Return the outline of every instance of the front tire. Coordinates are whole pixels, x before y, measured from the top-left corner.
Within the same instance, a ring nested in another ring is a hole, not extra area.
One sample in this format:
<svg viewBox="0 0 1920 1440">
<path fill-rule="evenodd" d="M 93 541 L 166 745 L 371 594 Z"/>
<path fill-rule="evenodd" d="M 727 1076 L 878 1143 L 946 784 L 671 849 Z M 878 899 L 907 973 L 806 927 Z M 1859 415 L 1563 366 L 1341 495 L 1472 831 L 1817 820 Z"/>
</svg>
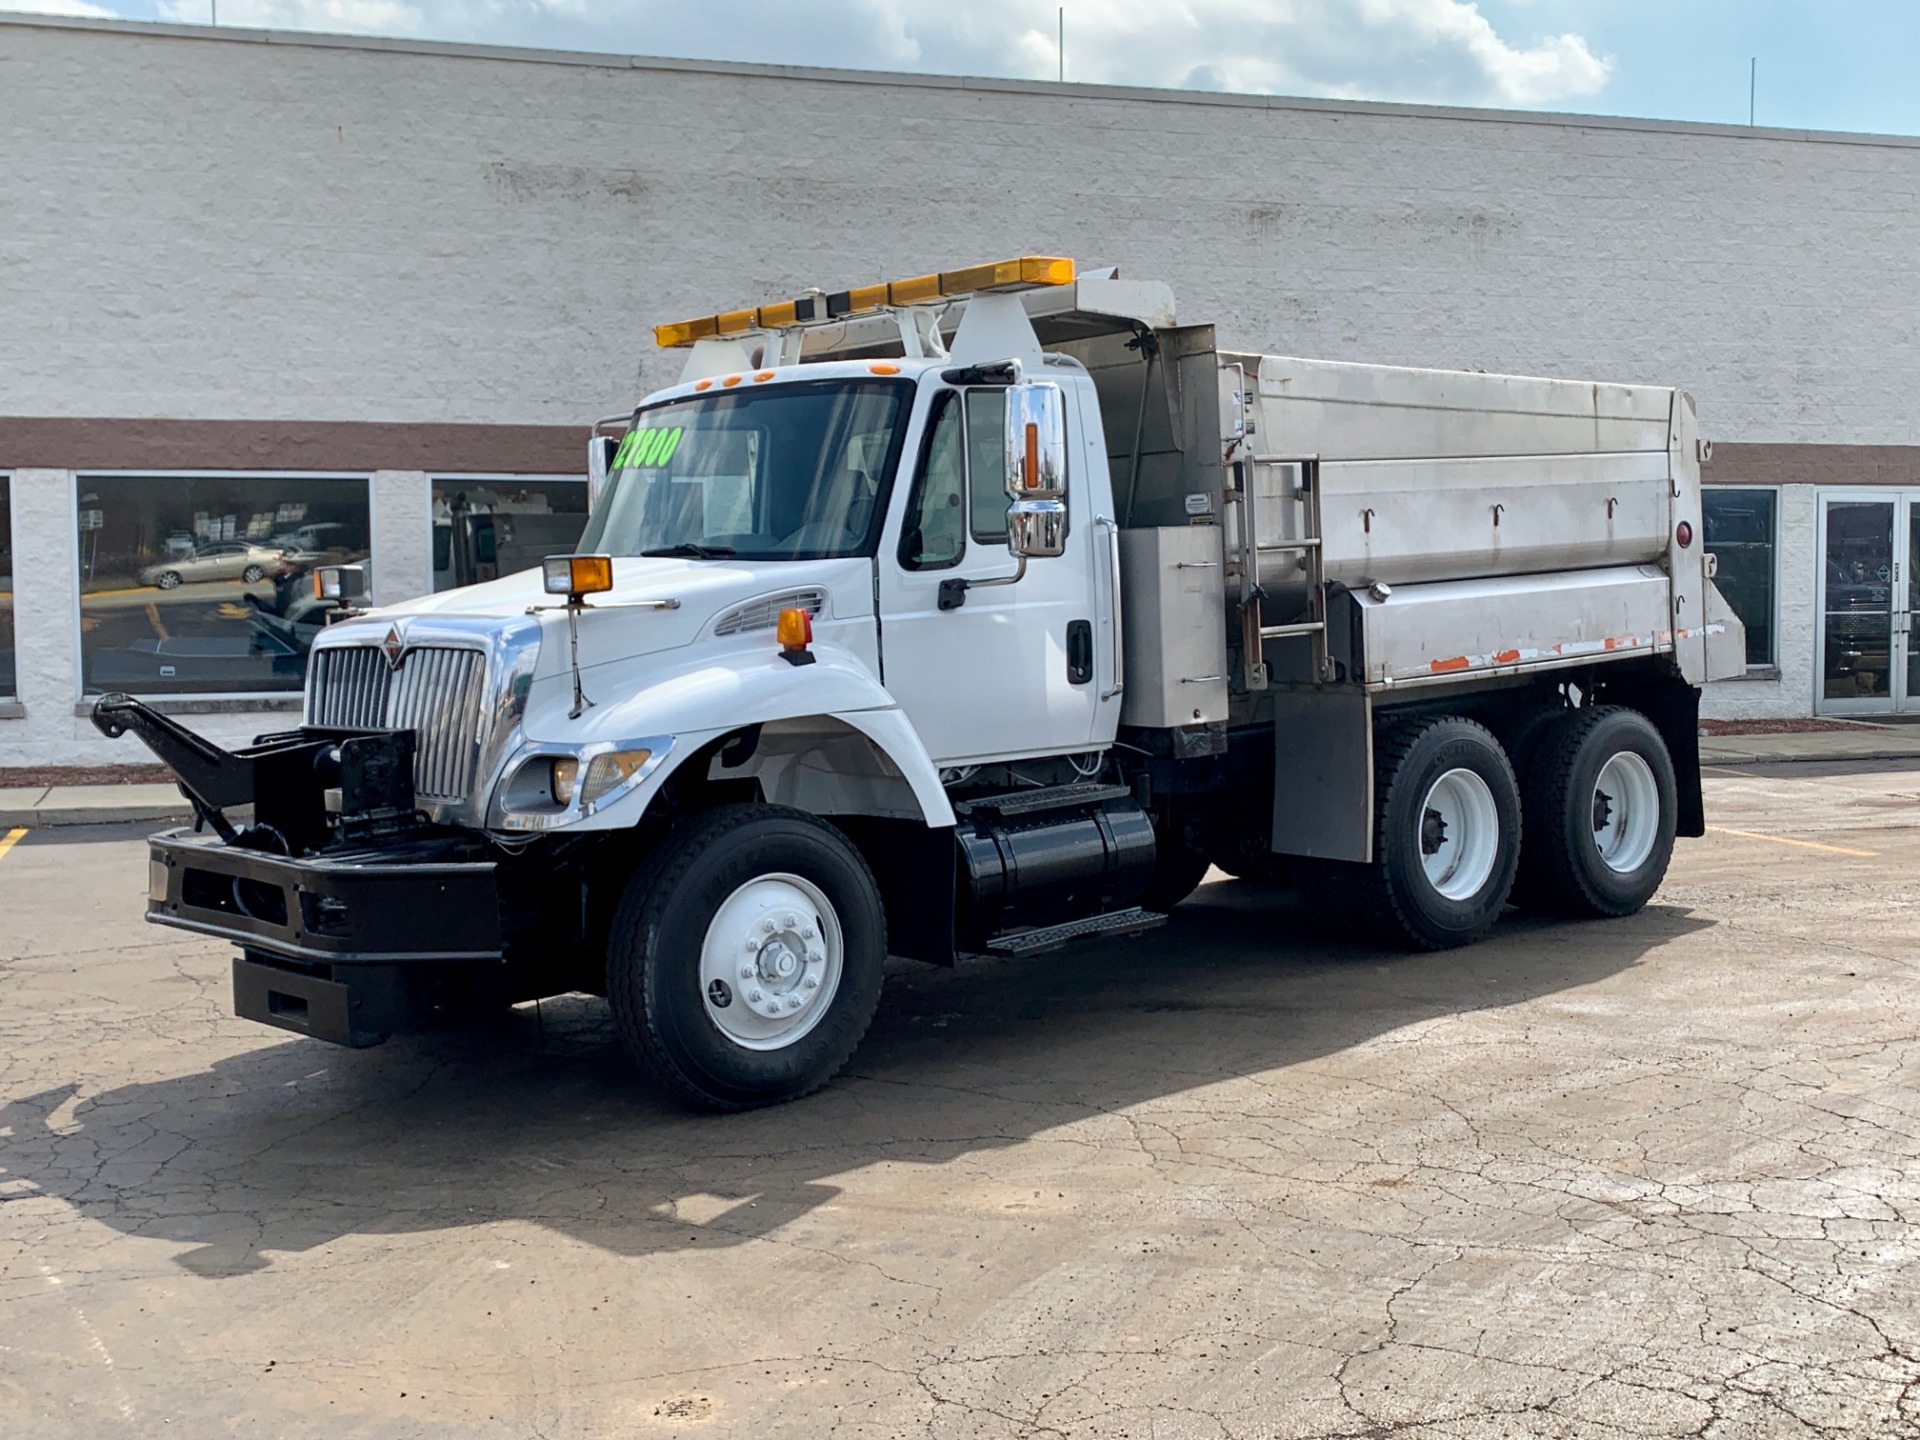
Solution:
<svg viewBox="0 0 1920 1440">
<path fill-rule="evenodd" d="M 607 956 L 607 986 L 617 1031 L 633 1057 L 679 1098 L 703 1109 L 740 1110 L 799 1098 L 825 1085 L 850 1057 L 877 1009 L 886 951 L 884 914 L 877 886 L 862 856 L 838 830 L 806 812 L 767 805 L 734 805 L 699 814 L 675 827 L 630 882 L 613 921 Z"/>
<path fill-rule="evenodd" d="M 1636 913 L 1655 895 L 1670 863 L 1677 824 L 1677 788 L 1670 754 L 1657 729 L 1644 715 L 1627 707 L 1590 707 L 1565 714 L 1542 741 L 1529 770 L 1526 798 L 1528 844 L 1522 860 L 1527 895 L 1542 909 L 1580 918 L 1614 918 Z"/>
<path fill-rule="evenodd" d="M 178 572 L 170 570 L 162 573 L 158 578 L 157 583 L 159 589 L 166 590 L 171 590 L 178 587 L 182 582 L 182 577 Z"/>
<path fill-rule="evenodd" d="M 1367 903 L 1375 921 L 1423 949 L 1438 950 L 1469 944 L 1484 937 L 1501 914 L 1514 881 L 1520 854 L 1521 807 L 1517 783 L 1507 757 L 1494 736 L 1480 724 L 1459 717 L 1439 717 L 1388 730 L 1377 739 L 1375 860 L 1367 870 Z"/>
<path fill-rule="evenodd" d="M 254 564 L 246 567 L 242 575 L 243 582 L 251 584 L 259 581 L 264 577 L 265 571 L 260 565 Z"/>
</svg>

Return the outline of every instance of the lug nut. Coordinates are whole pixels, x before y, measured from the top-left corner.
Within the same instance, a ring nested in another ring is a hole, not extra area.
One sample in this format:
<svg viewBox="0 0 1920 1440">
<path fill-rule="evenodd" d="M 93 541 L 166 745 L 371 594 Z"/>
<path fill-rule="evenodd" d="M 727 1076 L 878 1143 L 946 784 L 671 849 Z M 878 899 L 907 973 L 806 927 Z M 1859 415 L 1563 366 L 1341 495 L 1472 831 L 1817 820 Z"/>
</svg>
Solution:
<svg viewBox="0 0 1920 1440">
<path fill-rule="evenodd" d="M 776 929 L 775 922 L 770 916 L 762 920 L 762 927 L 763 932 L 770 935 L 774 933 Z"/>
<path fill-rule="evenodd" d="M 816 939 L 818 934 L 817 930 L 814 926 L 808 925 L 802 933 L 802 938 L 808 941 Z"/>
<path fill-rule="evenodd" d="M 797 915 L 790 913 L 784 918 L 784 925 L 789 931 L 797 928 L 799 921 Z"/>
<path fill-rule="evenodd" d="M 748 992 L 747 998 L 749 1003 L 756 1004 L 762 1003 L 764 999 L 763 993 L 759 989 L 755 989 Z"/>
<path fill-rule="evenodd" d="M 750 964 L 748 965 L 743 965 L 740 970 L 740 976 L 744 979 L 752 979 L 756 972 L 754 966 Z"/>
<path fill-rule="evenodd" d="M 804 981 L 805 988 L 811 990 L 817 988 L 820 982 L 818 976 L 809 974 Z"/>
<path fill-rule="evenodd" d="M 799 996 L 792 996 L 788 1002 L 788 1009 L 796 1011 L 801 1008 L 803 1001 Z"/>
</svg>

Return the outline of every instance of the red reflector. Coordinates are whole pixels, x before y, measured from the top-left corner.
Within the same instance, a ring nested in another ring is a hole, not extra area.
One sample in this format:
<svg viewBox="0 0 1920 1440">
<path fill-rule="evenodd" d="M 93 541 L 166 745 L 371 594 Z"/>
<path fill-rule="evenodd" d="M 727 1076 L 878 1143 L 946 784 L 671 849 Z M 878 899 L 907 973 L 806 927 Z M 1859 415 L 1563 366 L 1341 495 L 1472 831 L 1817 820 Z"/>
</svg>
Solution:
<svg viewBox="0 0 1920 1440">
<path fill-rule="evenodd" d="M 1678 545 L 1683 549 L 1688 548 L 1693 540 L 1693 529 L 1689 521 L 1682 520 L 1676 528 L 1676 537 Z"/>
</svg>

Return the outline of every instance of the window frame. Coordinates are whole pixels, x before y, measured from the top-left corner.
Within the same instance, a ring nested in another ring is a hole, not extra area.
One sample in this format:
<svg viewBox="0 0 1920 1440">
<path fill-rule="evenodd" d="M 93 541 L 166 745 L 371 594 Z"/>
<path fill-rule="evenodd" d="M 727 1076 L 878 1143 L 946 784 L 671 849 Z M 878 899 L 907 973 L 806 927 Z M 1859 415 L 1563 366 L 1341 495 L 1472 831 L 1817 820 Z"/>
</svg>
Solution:
<svg viewBox="0 0 1920 1440">
<path fill-rule="evenodd" d="M 918 529 L 912 523 L 918 512 L 927 478 L 932 449 L 939 424 L 948 406 L 957 404 L 960 409 L 961 496 L 963 516 L 969 500 L 966 416 L 963 388 L 942 386 L 933 393 L 923 423 L 913 472 L 909 485 L 902 530 L 895 547 L 895 561 L 904 572 L 918 574 L 953 569 L 964 562 L 971 540 L 970 527 L 966 522 L 961 525 L 959 548 L 951 559 L 927 564 L 907 554 L 907 539 Z"/>
<path fill-rule="evenodd" d="M 1770 658 L 1746 663 L 1746 678 L 1765 679 L 1777 678 L 1780 673 L 1781 566 L 1780 539 L 1782 508 L 1784 499 L 1783 485 L 1730 483 L 1702 484 L 1702 554 L 1712 552 L 1705 535 L 1706 496 L 1741 493 L 1766 494 L 1771 496 L 1768 570 L 1769 596 L 1768 630 Z"/>
<path fill-rule="evenodd" d="M 8 591 L 10 612 L 12 617 L 10 642 L 13 679 L 12 688 L 0 688 L 0 705 L 13 706 L 18 704 L 20 685 L 18 616 L 17 606 L 18 578 L 12 572 L 18 566 L 9 564 L 9 577 L 16 588 Z M 0 469 L 0 500 L 6 502 L 0 508 L 4 514 L 6 527 L 6 549 L 11 554 L 17 555 L 14 528 L 15 523 L 14 476 L 12 471 Z"/>
<path fill-rule="evenodd" d="M 68 470 L 67 532 L 74 545 L 69 561 L 74 584 L 71 610 L 75 706 L 85 705 L 102 693 L 87 691 L 83 581 L 79 544 L 80 491 L 86 481 L 99 479 L 333 481 L 359 481 L 366 486 L 368 517 L 368 565 L 379 574 L 382 549 L 376 518 L 375 471 L 220 469 L 215 467 L 127 468 L 90 467 Z M 132 693 L 159 706 L 214 704 L 244 708 L 250 704 L 268 707 L 301 700 L 305 692 L 305 677 L 299 689 Z"/>
</svg>

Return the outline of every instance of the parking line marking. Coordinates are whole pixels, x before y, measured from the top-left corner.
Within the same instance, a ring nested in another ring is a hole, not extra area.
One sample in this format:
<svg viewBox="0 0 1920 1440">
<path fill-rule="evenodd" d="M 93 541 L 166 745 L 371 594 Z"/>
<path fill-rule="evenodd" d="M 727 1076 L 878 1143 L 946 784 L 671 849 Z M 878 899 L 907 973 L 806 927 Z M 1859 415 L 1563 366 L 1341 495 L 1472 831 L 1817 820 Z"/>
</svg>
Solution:
<svg viewBox="0 0 1920 1440">
<path fill-rule="evenodd" d="M 170 639 L 169 633 L 161 619 L 156 605 L 150 602 L 145 608 L 148 617 L 159 640 L 164 641 Z"/>
<path fill-rule="evenodd" d="M 1880 852 L 1849 848 L 1770 835 L 1712 825 L 1705 827 L 1710 832 L 1803 848 L 1807 848 L 1861 858 L 1876 858 Z"/>
<path fill-rule="evenodd" d="M 25 828 L 15 828 L 0 839 L 0 858 L 4 857 L 8 851 L 16 845 L 29 831 Z"/>
</svg>

